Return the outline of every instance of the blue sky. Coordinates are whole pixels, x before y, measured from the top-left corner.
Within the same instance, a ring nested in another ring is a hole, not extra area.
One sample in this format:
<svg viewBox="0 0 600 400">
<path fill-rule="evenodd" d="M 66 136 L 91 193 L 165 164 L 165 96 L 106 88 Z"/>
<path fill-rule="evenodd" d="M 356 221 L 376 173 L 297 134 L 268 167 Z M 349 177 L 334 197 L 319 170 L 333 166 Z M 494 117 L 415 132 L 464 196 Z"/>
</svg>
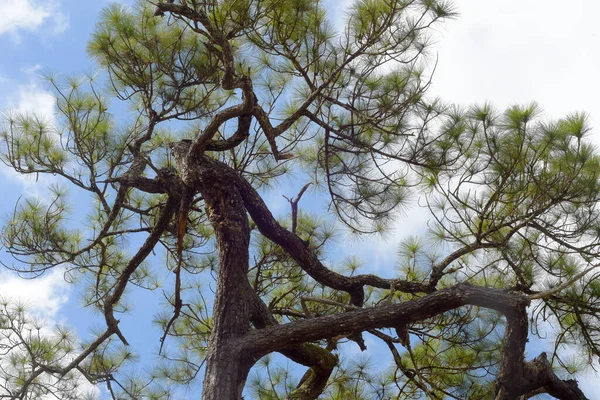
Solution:
<svg viewBox="0 0 600 400">
<path fill-rule="evenodd" d="M 556 118 L 574 111 L 586 111 L 600 146 L 600 102 L 597 97 L 600 92 L 600 34 L 596 28 L 600 5 L 595 0 L 563 1 L 515 0 L 456 0 L 460 17 L 438 29 L 430 57 L 438 62 L 430 94 L 439 96 L 447 101 L 465 105 L 490 101 L 501 109 L 515 103 L 539 102 L 547 118 Z M 53 98 L 37 77 L 41 70 L 50 70 L 66 74 L 75 74 L 96 69 L 85 53 L 86 44 L 100 11 L 109 1 L 43 0 L 0 0 L 0 110 L 12 109 L 42 113 L 51 119 L 54 111 Z M 85 326 L 95 318 L 80 311 L 78 293 L 63 282 L 61 272 L 51 273 L 35 281 L 21 281 L 3 270 L 0 274 L 0 295 L 19 297 L 29 302 L 33 310 L 52 321 L 77 325 L 79 334 L 86 335 Z M 395 233 L 383 241 L 341 243 L 341 249 L 349 254 L 359 246 L 362 258 L 368 260 L 371 268 L 379 272 L 391 267 L 400 238 L 419 230 L 426 216 L 415 207 L 400 220 Z M 17 198 L 22 195 L 44 195 L 44 186 L 53 179 L 40 178 L 40 183 L 18 177 L 0 164 L 0 218 L 10 213 Z M 351 1 L 327 0 L 331 14 L 339 25 L 343 20 L 343 10 Z M 590 373 L 581 383 L 590 392 L 600 389 L 600 380 Z M 286 211 L 287 203 L 279 197 L 272 197 L 272 202 L 280 212 Z M 5 262 L 11 261 L 0 250 L 0 259 Z M 146 308 L 142 313 L 151 318 L 152 311 Z M 140 335 L 140 341 L 157 340 Z"/>
</svg>

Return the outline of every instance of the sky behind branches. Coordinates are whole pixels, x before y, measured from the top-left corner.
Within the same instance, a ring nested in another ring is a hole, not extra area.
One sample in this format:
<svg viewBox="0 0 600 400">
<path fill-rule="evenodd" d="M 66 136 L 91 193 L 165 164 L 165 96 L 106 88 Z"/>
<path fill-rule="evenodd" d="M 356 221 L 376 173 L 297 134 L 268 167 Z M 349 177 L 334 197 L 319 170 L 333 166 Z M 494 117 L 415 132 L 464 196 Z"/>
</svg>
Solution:
<svg viewBox="0 0 600 400">
<path fill-rule="evenodd" d="M 444 101 L 465 106 L 490 101 L 500 111 L 511 105 L 536 101 L 544 111 L 543 118 L 558 118 L 575 111 L 588 113 L 595 142 L 600 146 L 600 73 L 600 35 L 597 28 L 597 17 L 600 13 L 600 3 L 594 0 L 574 0 L 567 2 L 555 0 L 459 0 L 455 3 L 460 16 L 438 28 L 428 58 L 436 67 L 429 95 L 441 97 Z M 42 71 L 54 71 L 61 74 L 78 74 L 96 70 L 84 49 L 101 9 L 110 3 L 106 0 L 91 1 L 71 0 L 0 0 L 0 110 L 28 111 L 43 114 L 51 123 L 54 119 L 54 99 L 38 77 Z M 65 322 L 76 326 L 80 335 L 86 334 L 83 328 L 91 322 L 100 320 L 80 310 L 81 300 L 64 282 L 60 271 L 44 275 L 41 279 L 26 281 L 18 279 L 2 268 L 0 274 L 0 296 L 19 297 L 41 315 L 54 322 Z M 423 213 L 412 210 L 399 219 L 397 229 L 384 240 L 374 240 L 362 245 L 361 255 L 378 272 L 391 268 L 400 238 L 416 232 L 423 226 Z M 0 164 L 0 218 L 4 221 L 19 197 L 32 195 L 45 196 L 43 186 L 54 182 L 54 177 L 22 178 Z M 325 0 L 336 27 L 342 27 L 345 16 L 344 10 L 352 0 Z M 592 393 L 600 389 L 600 380 L 591 373 L 581 383 L 585 392 Z M 283 213 L 287 204 L 277 195 L 271 199 Z M 13 261 L 0 249 L 0 260 L 7 263 Z M 341 247 L 349 252 L 357 247 L 357 242 Z M 152 310 L 145 310 L 144 314 L 151 318 Z"/>
</svg>

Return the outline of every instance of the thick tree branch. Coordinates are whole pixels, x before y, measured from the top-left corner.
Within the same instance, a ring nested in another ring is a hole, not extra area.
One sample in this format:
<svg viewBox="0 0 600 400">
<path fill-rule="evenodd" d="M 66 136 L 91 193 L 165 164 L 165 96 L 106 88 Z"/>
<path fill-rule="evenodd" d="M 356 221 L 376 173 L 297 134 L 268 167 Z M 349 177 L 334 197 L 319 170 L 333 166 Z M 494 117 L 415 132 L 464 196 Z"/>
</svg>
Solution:
<svg viewBox="0 0 600 400">
<path fill-rule="evenodd" d="M 255 103 L 255 96 L 252 90 L 252 84 L 250 78 L 246 77 L 241 78 L 242 98 L 242 103 L 225 109 L 217 113 L 205 127 L 203 131 L 194 142 L 189 150 L 189 153 L 192 157 L 203 152 L 211 141 L 221 126 L 227 121 L 234 118 L 244 116 L 250 113 Z M 242 121 L 249 126 L 250 121 L 246 120 Z M 240 140 L 237 138 L 233 140 Z"/>
<path fill-rule="evenodd" d="M 396 290 L 414 293 L 430 291 L 426 284 L 379 278 L 373 275 L 360 275 L 353 277 L 348 277 L 332 271 L 324 266 L 312 250 L 308 248 L 301 238 L 281 226 L 273 216 L 261 197 L 252 186 L 232 171 L 228 173 L 236 180 L 246 208 L 262 234 L 269 239 L 283 248 L 313 279 L 331 288 L 348 292 L 351 296 L 353 305 L 362 306 L 364 299 L 363 285 L 370 285 L 384 289 L 390 288 L 393 281 Z M 230 169 L 226 165 L 222 164 L 222 169 Z"/>
<path fill-rule="evenodd" d="M 235 181 L 222 169 L 217 161 L 202 154 L 193 154 L 190 149 L 194 146 L 186 142 L 179 142 L 172 146 L 173 154 L 180 177 L 187 186 L 199 192 L 204 200 L 207 215 L 214 230 L 219 264 L 215 294 L 212 328 L 207 356 L 203 398 L 211 400 L 224 399 L 237 399 L 241 397 L 243 386 L 250 368 L 257 359 L 236 349 L 234 343 L 250 329 L 250 307 L 245 294 L 246 290 L 251 290 L 247 278 L 249 267 L 250 226 L 245 208 Z"/>
<path fill-rule="evenodd" d="M 243 142 L 249 137 L 249 133 L 252 119 L 252 114 L 244 114 L 238 118 L 238 128 L 231 137 L 223 140 L 212 140 L 207 143 L 205 149 L 208 151 L 223 151 L 232 149 Z"/>
<path fill-rule="evenodd" d="M 569 400 L 589 400 L 578 386 L 577 381 L 572 379 L 562 380 L 557 377 L 550 363 L 547 358 L 546 353 L 542 353 L 531 361 L 526 363 L 525 368 L 525 377 L 531 377 L 530 387 L 542 387 L 546 393 L 558 399 Z"/>
<path fill-rule="evenodd" d="M 512 315 L 515 309 L 519 309 L 528 305 L 528 300 L 523 296 L 496 289 L 462 284 L 426 295 L 418 299 L 397 304 L 368 308 L 304 320 L 250 332 L 245 337 L 240 339 L 239 345 L 247 350 L 260 356 L 265 352 L 281 349 L 287 345 L 315 341 L 335 336 L 348 335 L 354 332 L 395 326 L 401 323 L 408 324 L 427 319 L 453 309 L 466 305 L 474 305 L 491 309 L 498 311 L 505 315 Z"/>
<path fill-rule="evenodd" d="M 500 371 L 497 380 L 497 392 L 495 400 L 511 400 L 540 389 L 559 399 L 566 400 L 583 400 L 587 399 L 574 380 L 561 380 L 554 373 L 544 353 L 530 362 L 524 362 L 524 353 L 528 330 L 526 307 L 530 304 L 527 297 L 492 288 L 461 284 L 426 295 L 419 299 L 397 304 L 370 308 L 303 320 L 250 332 L 245 337 L 240 338 L 237 346 L 259 357 L 274 351 L 281 351 L 284 347 L 362 331 L 418 322 L 465 305 L 473 305 L 495 310 L 503 314 L 507 321 Z"/>
<path fill-rule="evenodd" d="M 119 177 L 108 179 L 102 182 L 111 183 L 118 183 L 121 185 L 137 189 L 146 193 L 153 193 L 158 194 L 166 192 L 165 188 L 160 180 L 157 178 L 152 179 L 140 176 L 134 177 L 128 177 L 123 176 Z"/>
</svg>

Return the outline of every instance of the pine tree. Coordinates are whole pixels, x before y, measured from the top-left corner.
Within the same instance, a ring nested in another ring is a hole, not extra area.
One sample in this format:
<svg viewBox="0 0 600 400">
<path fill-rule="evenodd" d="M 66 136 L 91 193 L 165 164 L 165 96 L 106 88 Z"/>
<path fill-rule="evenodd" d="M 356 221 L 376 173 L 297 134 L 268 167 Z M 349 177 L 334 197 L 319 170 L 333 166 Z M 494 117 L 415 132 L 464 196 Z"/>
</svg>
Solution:
<svg viewBox="0 0 600 400">
<path fill-rule="evenodd" d="M 66 277 L 85 286 L 85 306 L 98 310 L 106 321 L 101 331 L 81 346 L 66 327 L 46 335 L 22 308 L 2 302 L 0 393 L 7 398 L 34 399 L 50 394 L 61 399 L 82 398 L 76 391 L 81 378 L 104 386 L 113 399 L 177 398 L 177 388 L 203 379 L 202 392 L 187 395 L 208 400 L 239 399 L 381 399 L 402 398 L 517 399 L 545 393 L 560 399 L 586 399 L 574 379 L 565 379 L 553 366 L 576 372 L 561 356 L 560 346 L 574 343 L 591 358 L 599 355 L 597 259 L 600 251 L 599 196 L 600 158 L 585 136 L 589 129 L 584 115 L 574 114 L 552 123 L 540 119 L 537 105 L 515 106 L 500 114 L 488 104 L 463 110 L 424 95 L 430 83 L 425 67 L 432 28 L 455 15 L 453 5 L 443 0 L 359 0 L 350 8 L 343 30 L 335 30 L 321 2 L 312 0 L 182 0 L 167 2 L 140 2 L 134 9 L 113 4 L 104 11 L 89 44 L 89 52 L 104 72 L 97 77 L 63 79 L 48 75 L 60 113 L 60 126 L 53 127 L 32 115 L 5 115 L 2 131 L 2 161 L 21 174 L 56 174 L 62 186 L 51 187 L 53 198 L 21 200 L 3 229 L 2 243 L 24 266 L 21 272 L 35 275 L 52 268 L 67 268 Z M 336 235 L 382 238 L 414 198 L 427 213 L 425 231 L 401 243 L 396 270 L 378 276 L 368 261 L 334 255 Z M 137 357 L 118 323 L 137 316 L 127 313 L 127 292 L 137 287 L 167 297 L 166 309 L 155 318 L 163 334 L 156 337 L 158 360 L 151 373 L 128 376 L 123 370 Z M 528 337 L 544 334 L 544 321 L 551 321 L 557 332 L 554 355 L 525 356 Z M 366 356 L 349 361 L 344 354 L 355 347 L 370 355 L 365 338 L 385 346 L 391 365 L 383 369 Z M 275 216 L 263 198 L 271 193 L 288 196 L 290 214 Z M 88 218 L 76 226 L 68 216 L 75 198 L 93 205 Z M 329 212 L 320 214 L 307 210 L 319 201 Z M 114 110 L 121 102 L 129 107 L 129 119 Z M 159 282 L 167 269 L 172 279 Z M 296 192 L 279 193 L 285 185 Z"/>
</svg>

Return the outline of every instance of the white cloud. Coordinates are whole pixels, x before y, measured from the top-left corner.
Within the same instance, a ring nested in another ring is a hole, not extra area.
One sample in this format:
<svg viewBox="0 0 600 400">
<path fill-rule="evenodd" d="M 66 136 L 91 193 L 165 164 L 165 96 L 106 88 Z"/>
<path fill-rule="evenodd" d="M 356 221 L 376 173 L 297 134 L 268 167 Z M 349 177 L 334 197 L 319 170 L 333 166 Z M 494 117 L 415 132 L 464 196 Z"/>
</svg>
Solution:
<svg viewBox="0 0 600 400">
<path fill-rule="evenodd" d="M 69 285 L 64 281 L 62 269 L 55 268 L 55 269 L 35 279 L 24 279 L 4 269 L 0 269 L 0 295 L 4 298 L 13 300 L 27 305 L 29 309 L 40 317 L 55 320 L 62 305 L 67 302 L 69 295 Z"/>
<path fill-rule="evenodd" d="M 21 68 L 21 72 L 28 77 L 28 82 L 24 84 L 18 84 L 7 79 L 0 78 L 0 82 L 8 84 L 8 88 L 4 90 L 6 95 L 4 102 L 0 103 L 1 109 L 8 109 L 20 113 L 33 114 L 44 119 L 53 126 L 56 126 L 56 97 L 49 91 L 42 88 L 37 82 L 39 79 L 38 75 L 42 67 L 39 64 L 25 68 Z"/>
<path fill-rule="evenodd" d="M 57 33 L 63 32 L 68 26 L 68 19 L 60 10 L 58 2 L 50 0 L 0 0 L 0 35 L 5 34 L 11 34 L 18 41 L 18 31 L 35 31 L 41 27 L 44 23 L 52 22 L 52 32 Z"/>
<path fill-rule="evenodd" d="M 577 377 L 579 385 L 583 392 L 589 395 L 592 393 L 598 393 L 600 390 L 600 375 L 596 372 L 594 370 L 590 369 L 580 376 Z M 598 368 L 598 362 L 595 363 L 596 371 Z"/>
<path fill-rule="evenodd" d="M 51 15 L 50 10 L 42 6 L 41 7 L 34 4 L 27 0 L 13 1 L 15 0 L 0 0 L 0 34 L 21 30 L 31 30 L 36 28 L 40 25 Z"/>
<path fill-rule="evenodd" d="M 40 88 L 36 85 L 27 85 L 19 88 L 18 95 L 18 100 L 15 109 L 18 113 L 33 114 L 43 118 L 50 125 L 54 127 L 56 126 L 55 113 L 55 108 L 56 98 L 51 93 Z"/>
<path fill-rule="evenodd" d="M 600 87 L 600 77 L 597 73 L 600 57 L 595 17 L 600 10 L 600 3 L 589 0 L 578 0 L 565 3 L 557 0 L 551 0 L 542 2 L 531 0 L 510 0 L 494 2 L 484 2 L 476 0 L 460 0 L 455 2 L 460 15 L 455 21 L 446 23 L 436 38 L 437 44 L 434 50 L 438 56 L 438 62 L 430 94 L 438 95 L 444 100 L 465 105 L 490 101 L 501 108 L 517 103 L 523 104 L 535 100 L 546 110 L 546 117 L 558 118 L 569 112 L 582 110 L 590 112 L 595 123 L 600 123 L 600 111 L 596 106 L 596 95 Z"/>
<path fill-rule="evenodd" d="M 6 103 L 0 103 L 0 109 L 8 109 L 10 114 L 27 114 L 34 115 L 41 118 L 48 123 L 49 127 L 57 127 L 56 114 L 56 98 L 48 91 L 42 88 L 34 82 L 33 76 L 39 69 L 39 65 L 23 71 L 31 77 L 29 83 L 21 85 L 16 85 L 14 91 L 6 97 Z M 24 192 L 30 195 L 40 195 L 43 190 L 50 184 L 56 181 L 56 177 L 45 175 L 40 176 L 32 175 L 25 175 L 17 173 L 12 169 L 0 163 L 0 174 L 4 175 L 7 179 L 16 180 L 22 185 Z"/>
</svg>

